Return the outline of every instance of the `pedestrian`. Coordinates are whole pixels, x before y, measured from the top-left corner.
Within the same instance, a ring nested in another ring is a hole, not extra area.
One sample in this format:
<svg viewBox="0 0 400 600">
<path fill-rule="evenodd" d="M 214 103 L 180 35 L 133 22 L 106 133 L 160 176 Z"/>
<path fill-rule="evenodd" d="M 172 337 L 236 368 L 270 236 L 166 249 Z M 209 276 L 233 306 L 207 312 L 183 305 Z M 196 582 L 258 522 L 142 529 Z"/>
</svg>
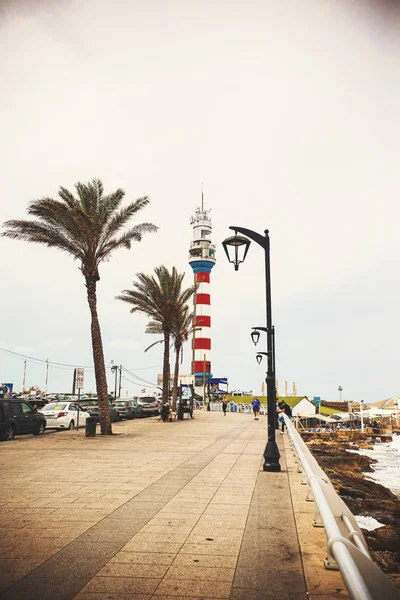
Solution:
<svg viewBox="0 0 400 600">
<path fill-rule="evenodd" d="M 259 418 L 260 403 L 259 399 L 255 397 L 254 399 L 253 397 L 252 405 L 254 416 L 254 420 L 258 420 Z"/>
<path fill-rule="evenodd" d="M 292 411 L 290 407 L 286 402 L 282 400 L 278 404 L 279 409 L 278 409 L 277 413 L 281 415 L 277 418 L 282 425 L 282 429 L 281 434 L 284 435 L 285 421 L 283 416 L 283 412 L 289 418 L 293 417 L 292 416 Z"/>
<path fill-rule="evenodd" d="M 167 401 L 165 401 L 162 406 L 161 413 L 161 417 L 164 422 L 173 420 L 172 419 L 172 415 L 170 409 L 169 402 Z M 171 419 L 170 417 L 171 415 Z"/>
<path fill-rule="evenodd" d="M 225 416 L 226 416 L 227 406 L 228 406 L 228 402 L 225 396 L 223 396 L 222 399 L 222 408 L 224 415 Z"/>
</svg>

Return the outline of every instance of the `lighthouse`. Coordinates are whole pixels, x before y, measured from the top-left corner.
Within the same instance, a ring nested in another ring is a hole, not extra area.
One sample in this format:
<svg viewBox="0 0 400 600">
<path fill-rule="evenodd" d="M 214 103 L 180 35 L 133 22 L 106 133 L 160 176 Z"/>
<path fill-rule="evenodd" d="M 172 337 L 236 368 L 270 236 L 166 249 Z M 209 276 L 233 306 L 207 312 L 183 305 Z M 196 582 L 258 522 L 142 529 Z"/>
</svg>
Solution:
<svg viewBox="0 0 400 600">
<path fill-rule="evenodd" d="M 212 223 L 209 215 L 210 211 L 204 208 L 204 199 L 202 194 L 201 207 L 197 208 L 190 221 L 193 228 L 193 236 L 189 250 L 189 262 L 194 274 L 194 280 L 198 285 L 197 291 L 193 298 L 194 323 L 196 327 L 193 334 L 192 347 L 192 364 L 191 371 L 194 376 L 195 388 L 203 387 L 203 392 L 208 379 L 212 376 L 211 365 L 211 309 L 210 276 L 216 261 L 215 256 L 215 245 L 211 242 L 212 232 Z"/>
</svg>

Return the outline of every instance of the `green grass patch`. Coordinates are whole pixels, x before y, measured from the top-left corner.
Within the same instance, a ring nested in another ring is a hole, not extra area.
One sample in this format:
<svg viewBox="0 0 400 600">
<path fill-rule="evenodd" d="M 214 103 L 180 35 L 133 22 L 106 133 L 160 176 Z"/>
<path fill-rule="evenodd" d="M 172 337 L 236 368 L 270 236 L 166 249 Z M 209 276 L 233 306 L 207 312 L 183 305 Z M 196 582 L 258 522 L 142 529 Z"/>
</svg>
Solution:
<svg viewBox="0 0 400 600">
<path fill-rule="evenodd" d="M 240 397 L 227 395 L 227 400 L 239 404 L 251 404 L 254 397 L 257 397 L 260 401 L 261 404 L 267 404 L 267 396 L 251 395 L 253 396 L 242 396 Z M 297 405 L 299 401 L 304 397 L 279 397 L 279 401 L 283 400 L 292 408 Z"/>
</svg>

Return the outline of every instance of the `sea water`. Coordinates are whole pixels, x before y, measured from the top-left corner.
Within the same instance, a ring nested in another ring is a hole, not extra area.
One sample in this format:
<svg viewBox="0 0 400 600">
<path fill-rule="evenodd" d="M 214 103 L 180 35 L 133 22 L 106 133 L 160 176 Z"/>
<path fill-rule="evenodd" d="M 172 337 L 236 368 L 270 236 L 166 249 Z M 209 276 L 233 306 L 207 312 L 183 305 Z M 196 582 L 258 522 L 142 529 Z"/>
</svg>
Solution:
<svg viewBox="0 0 400 600">
<path fill-rule="evenodd" d="M 367 472 L 363 473 L 364 477 L 380 484 L 388 488 L 400 498 L 400 435 L 395 435 L 392 442 L 386 443 L 376 443 L 373 450 L 362 449 L 354 452 L 374 458 L 377 462 L 371 465 L 375 472 Z M 367 516 L 356 516 L 356 520 L 362 528 L 369 530 L 373 530 L 383 525 L 375 519 Z"/>
<path fill-rule="evenodd" d="M 359 453 L 375 459 L 377 462 L 372 465 L 374 472 L 364 473 L 364 477 L 371 479 L 390 489 L 396 496 L 400 498 L 400 435 L 393 435 L 393 442 L 385 443 L 376 443 L 373 450 L 360 449 Z"/>
</svg>

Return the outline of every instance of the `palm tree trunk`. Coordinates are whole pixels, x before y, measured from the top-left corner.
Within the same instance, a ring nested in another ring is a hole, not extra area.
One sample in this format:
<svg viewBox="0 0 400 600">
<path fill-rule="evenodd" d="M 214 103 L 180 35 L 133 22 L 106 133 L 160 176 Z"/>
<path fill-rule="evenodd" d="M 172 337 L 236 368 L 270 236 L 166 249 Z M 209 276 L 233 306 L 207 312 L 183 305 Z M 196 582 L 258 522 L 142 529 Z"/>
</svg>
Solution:
<svg viewBox="0 0 400 600">
<path fill-rule="evenodd" d="M 101 433 L 103 435 L 112 435 L 112 431 L 108 395 L 104 356 L 103 350 L 101 333 L 97 311 L 96 280 L 87 278 L 86 282 L 88 302 L 91 314 L 91 333 L 93 356 L 97 391 Z"/>
<path fill-rule="evenodd" d="M 175 367 L 174 371 L 173 390 L 172 411 L 176 412 L 177 398 L 177 391 L 179 375 L 179 368 L 180 348 L 175 348 L 176 355 L 175 358 Z"/>
<path fill-rule="evenodd" d="M 164 346 L 163 369 L 163 405 L 165 402 L 169 402 L 169 390 L 170 368 L 169 359 L 170 347 L 169 349 L 170 341 L 170 335 L 168 332 L 164 332 Z"/>
</svg>

